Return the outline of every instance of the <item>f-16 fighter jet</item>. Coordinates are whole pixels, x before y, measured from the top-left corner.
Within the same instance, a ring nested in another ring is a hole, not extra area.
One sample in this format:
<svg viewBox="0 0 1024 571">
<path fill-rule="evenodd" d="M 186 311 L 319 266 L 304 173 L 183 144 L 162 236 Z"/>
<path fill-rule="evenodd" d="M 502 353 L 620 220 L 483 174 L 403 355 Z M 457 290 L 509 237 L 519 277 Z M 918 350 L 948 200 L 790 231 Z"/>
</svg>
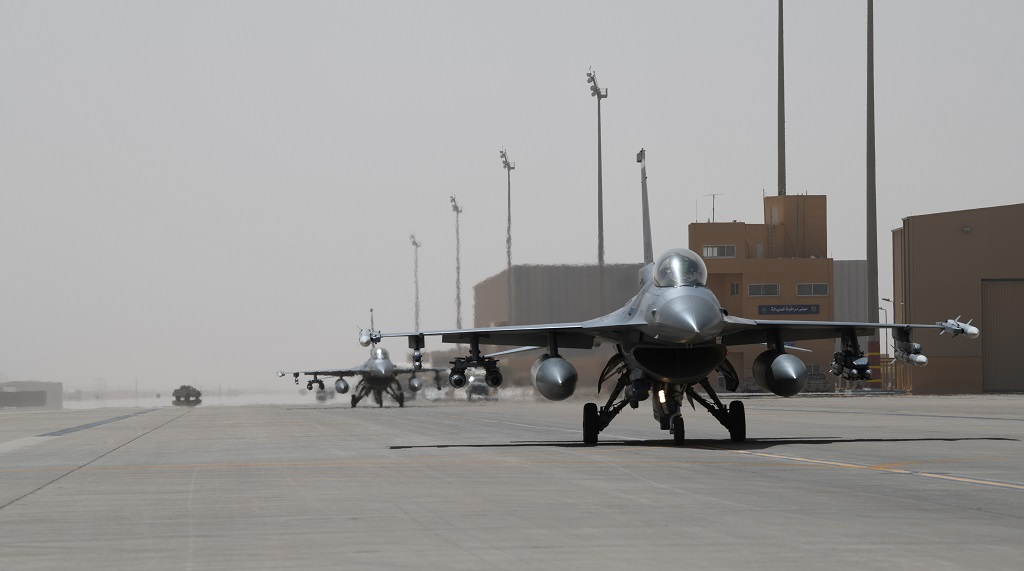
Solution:
<svg viewBox="0 0 1024 571">
<path fill-rule="evenodd" d="M 652 251 L 644 150 L 636 157 L 641 166 L 644 260 L 638 293 L 623 307 L 607 315 L 580 322 L 366 335 L 364 346 L 383 337 L 407 336 L 416 361 L 420 357 L 426 336 L 440 336 L 443 343 L 469 344 L 469 355 L 453 360 L 448 381 L 457 388 L 465 385 L 467 367 L 483 368 L 488 385 L 499 386 L 502 378 L 495 357 L 482 354 L 479 345 L 536 346 L 547 349 L 532 366 L 532 382 L 545 398 L 559 401 L 573 395 L 578 379 L 576 368 L 558 354 L 564 348 L 589 349 L 600 343 L 610 343 L 617 348 L 597 380 L 598 390 L 610 381 L 612 390 L 605 404 L 585 403 L 583 411 L 583 442 L 597 444 L 598 436 L 627 405 L 637 409 L 640 401 L 650 400 L 660 429 L 670 431 L 676 444 L 684 443 L 683 403 L 687 401 L 699 403 L 727 429 L 733 442 L 747 439 L 743 402 L 722 403 L 707 378 L 717 370 L 724 376 L 727 390 L 736 391 L 740 380 L 727 355 L 727 346 L 765 344 L 768 348 L 753 362 L 753 375 L 760 386 L 782 397 L 798 394 L 807 383 L 807 368 L 801 359 L 787 351 L 787 341 L 841 338 L 842 349 L 835 354 L 832 370 L 868 379 L 870 372 L 857 338 L 880 328 L 890 328 L 897 343 L 896 358 L 918 366 L 927 363 L 919 344 L 911 342 L 911 332 L 927 328 L 957 336 L 978 337 L 978 327 L 953 319 L 932 324 L 889 324 L 817 321 L 755 320 L 728 315 L 706 283 L 708 271 L 702 258 L 687 248 L 674 248 L 655 259 Z"/>
</svg>

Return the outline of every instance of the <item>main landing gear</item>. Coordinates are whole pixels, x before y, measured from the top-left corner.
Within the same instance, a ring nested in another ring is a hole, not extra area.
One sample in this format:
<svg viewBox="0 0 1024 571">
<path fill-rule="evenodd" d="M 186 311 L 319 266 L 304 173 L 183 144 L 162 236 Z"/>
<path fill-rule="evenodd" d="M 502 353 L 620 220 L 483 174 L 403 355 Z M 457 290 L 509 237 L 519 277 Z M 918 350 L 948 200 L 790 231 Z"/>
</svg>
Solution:
<svg viewBox="0 0 1024 571">
<path fill-rule="evenodd" d="M 385 389 L 374 388 L 362 380 L 355 387 L 354 393 L 351 397 L 351 407 L 355 408 L 362 399 L 372 395 L 374 401 L 379 407 L 383 407 L 383 396 L 385 393 L 396 401 L 399 407 L 404 407 L 404 394 L 398 381 L 394 381 Z"/>
<path fill-rule="evenodd" d="M 627 405 L 634 409 L 639 407 L 639 402 L 652 397 L 654 416 L 663 430 L 670 430 L 675 444 L 682 445 L 685 441 L 685 427 L 683 418 L 680 413 L 684 400 L 689 402 L 695 409 L 695 402 L 700 404 L 729 431 L 731 442 L 741 442 L 746 440 L 746 428 L 744 407 L 741 401 L 732 401 L 726 408 L 706 378 L 681 385 L 651 380 L 639 369 L 629 369 L 621 352 L 611 358 L 604 368 L 598 383 L 598 391 L 606 381 L 615 379 L 615 385 L 604 406 L 600 407 L 595 403 L 585 403 L 583 413 L 583 440 L 585 444 L 597 444 L 598 436 Z M 706 397 L 695 390 L 698 385 L 703 389 Z"/>
</svg>

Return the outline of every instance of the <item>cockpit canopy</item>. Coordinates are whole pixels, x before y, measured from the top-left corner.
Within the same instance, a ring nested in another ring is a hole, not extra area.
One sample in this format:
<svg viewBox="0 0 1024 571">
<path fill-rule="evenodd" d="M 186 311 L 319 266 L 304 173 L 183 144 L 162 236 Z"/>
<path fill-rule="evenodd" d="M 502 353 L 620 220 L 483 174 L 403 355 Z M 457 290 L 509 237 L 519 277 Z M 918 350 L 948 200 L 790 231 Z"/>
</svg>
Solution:
<svg viewBox="0 0 1024 571">
<path fill-rule="evenodd" d="M 371 357 L 376 360 L 389 359 L 389 354 L 387 350 L 381 347 L 375 347 L 371 350 Z"/>
<path fill-rule="evenodd" d="M 682 248 L 677 248 L 669 251 L 662 255 L 655 263 L 653 280 L 658 287 L 706 286 L 707 274 L 707 268 L 703 260 L 695 252 Z"/>
</svg>

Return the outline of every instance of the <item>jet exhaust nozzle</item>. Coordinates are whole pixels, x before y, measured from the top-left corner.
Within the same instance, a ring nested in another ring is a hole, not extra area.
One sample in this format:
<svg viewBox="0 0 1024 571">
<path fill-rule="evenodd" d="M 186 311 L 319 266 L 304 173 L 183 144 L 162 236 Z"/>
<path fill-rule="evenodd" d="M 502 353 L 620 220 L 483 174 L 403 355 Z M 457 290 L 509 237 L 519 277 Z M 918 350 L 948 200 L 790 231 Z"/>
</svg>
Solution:
<svg viewBox="0 0 1024 571">
<path fill-rule="evenodd" d="M 571 396 L 574 392 L 578 378 L 577 370 L 567 361 L 559 357 L 553 357 L 545 353 L 534 363 L 531 369 L 532 380 L 535 387 L 546 399 L 558 401 L 563 400 Z"/>
</svg>

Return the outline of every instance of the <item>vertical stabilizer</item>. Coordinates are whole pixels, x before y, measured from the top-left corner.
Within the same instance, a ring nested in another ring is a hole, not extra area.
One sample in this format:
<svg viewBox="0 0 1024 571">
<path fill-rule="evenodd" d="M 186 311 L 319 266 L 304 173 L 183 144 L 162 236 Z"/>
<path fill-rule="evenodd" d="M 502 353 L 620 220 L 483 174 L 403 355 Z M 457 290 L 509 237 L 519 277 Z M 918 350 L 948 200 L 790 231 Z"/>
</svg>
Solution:
<svg viewBox="0 0 1024 571">
<path fill-rule="evenodd" d="M 645 150 L 641 149 L 637 155 L 637 162 L 641 164 L 642 209 L 643 225 L 644 266 L 654 263 L 648 196 L 646 179 L 647 179 L 646 171 Z"/>
</svg>

